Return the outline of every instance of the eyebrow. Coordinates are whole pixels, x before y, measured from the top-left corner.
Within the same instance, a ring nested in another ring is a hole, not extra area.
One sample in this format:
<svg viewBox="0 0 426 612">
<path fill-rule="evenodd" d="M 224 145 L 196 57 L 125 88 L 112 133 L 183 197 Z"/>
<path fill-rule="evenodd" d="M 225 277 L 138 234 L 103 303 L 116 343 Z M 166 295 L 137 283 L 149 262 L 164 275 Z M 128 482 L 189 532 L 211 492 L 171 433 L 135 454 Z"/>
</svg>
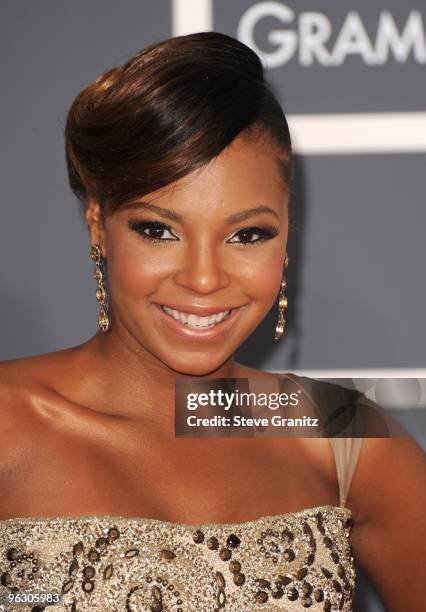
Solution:
<svg viewBox="0 0 426 612">
<path fill-rule="evenodd" d="M 183 223 L 184 219 L 182 216 L 173 210 L 161 207 L 146 201 L 139 201 L 137 202 L 133 202 L 127 205 L 126 209 L 144 208 L 160 215 L 173 221 Z M 262 205 L 256 207 L 244 210 L 233 214 L 226 218 L 226 223 L 230 224 L 236 223 L 258 214 L 265 213 L 269 213 L 274 215 L 279 220 L 277 212 L 273 209 L 267 206 Z"/>
</svg>

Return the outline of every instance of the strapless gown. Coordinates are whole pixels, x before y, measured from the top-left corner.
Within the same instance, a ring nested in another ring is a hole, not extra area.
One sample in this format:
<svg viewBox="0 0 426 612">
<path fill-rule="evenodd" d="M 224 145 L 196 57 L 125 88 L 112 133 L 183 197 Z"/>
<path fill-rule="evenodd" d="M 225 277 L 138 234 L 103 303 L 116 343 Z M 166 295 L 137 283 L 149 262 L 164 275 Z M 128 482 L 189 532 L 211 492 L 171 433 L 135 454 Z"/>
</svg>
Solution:
<svg viewBox="0 0 426 612">
<path fill-rule="evenodd" d="M 231 612 L 302 610 L 323 611 L 352 611 L 356 573 L 349 536 L 353 525 L 352 513 L 345 502 L 361 446 L 361 438 L 330 438 L 335 459 L 339 486 L 340 506 L 324 505 L 282 514 L 265 516 L 245 522 L 221 524 L 182 524 L 154 519 L 105 515 L 43 518 L 19 517 L 0 520 L 0 610 L 9 612 L 40 611 L 103 612 L 210 612 L 223 610 Z M 356 393 L 330 383 L 291 375 L 310 396 L 326 391 L 327 406 L 348 400 L 350 394 Z M 13 593 L 31 597 L 31 593 L 51 599 L 21 603 L 5 604 L 7 595 Z"/>
</svg>

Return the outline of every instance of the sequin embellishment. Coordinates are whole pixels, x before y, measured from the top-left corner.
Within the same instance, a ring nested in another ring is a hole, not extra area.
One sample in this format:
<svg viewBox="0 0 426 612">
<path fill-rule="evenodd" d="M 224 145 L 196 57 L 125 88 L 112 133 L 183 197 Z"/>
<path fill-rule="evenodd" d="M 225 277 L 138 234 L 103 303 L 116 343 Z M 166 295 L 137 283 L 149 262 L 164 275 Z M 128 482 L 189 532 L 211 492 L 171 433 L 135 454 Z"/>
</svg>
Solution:
<svg viewBox="0 0 426 612">
<path fill-rule="evenodd" d="M 100 612 L 113 611 L 140 612 L 216 612 L 222 610 L 233 612 L 310 610 L 315 611 L 353 611 L 355 571 L 349 537 L 352 524 L 351 509 L 334 506 L 322 506 L 282 515 L 268 516 L 240 523 L 188 525 L 159 520 L 108 516 L 64 517 L 39 519 L 19 518 L 0 521 L 0 596 L 17 589 L 21 591 L 40 590 L 62 592 L 62 603 L 46 607 L 34 606 L 32 612 Z M 28 612 L 30 607 L 13 605 L 13 612 Z"/>
</svg>

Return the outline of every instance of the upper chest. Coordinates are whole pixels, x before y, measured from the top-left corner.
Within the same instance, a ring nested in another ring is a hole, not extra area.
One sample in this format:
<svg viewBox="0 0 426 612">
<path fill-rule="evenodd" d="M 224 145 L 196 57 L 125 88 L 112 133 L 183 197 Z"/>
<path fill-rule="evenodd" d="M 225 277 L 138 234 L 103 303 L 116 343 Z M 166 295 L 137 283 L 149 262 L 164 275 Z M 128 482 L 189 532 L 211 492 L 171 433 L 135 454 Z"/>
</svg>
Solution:
<svg viewBox="0 0 426 612">
<path fill-rule="evenodd" d="M 266 439 L 180 439 L 166 435 L 154 425 L 121 421 L 70 405 L 60 404 L 38 412 L 26 421 L 17 422 L 15 446 L 20 446 L 19 459 L 9 475 L 7 508 L 1 509 L 4 515 L 18 515 L 24 505 L 34 515 L 116 514 L 159 517 L 179 522 L 229 522 L 336 502 L 338 498 L 332 454 L 328 440 Z"/>
</svg>

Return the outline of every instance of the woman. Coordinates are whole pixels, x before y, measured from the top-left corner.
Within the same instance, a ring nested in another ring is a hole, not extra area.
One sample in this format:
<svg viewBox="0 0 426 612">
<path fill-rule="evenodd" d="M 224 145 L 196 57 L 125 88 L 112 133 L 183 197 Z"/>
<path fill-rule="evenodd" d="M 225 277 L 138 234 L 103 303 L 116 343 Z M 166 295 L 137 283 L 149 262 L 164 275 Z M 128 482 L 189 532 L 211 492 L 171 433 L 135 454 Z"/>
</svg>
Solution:
<svg viewBox="0 0 426 612">
<path fill-rule="evenodd" d="M 3 362 L 0 369 L 2 409 L 1 429 L 0 568 L 2 597 L 15 597 L 13 610 L 43 610 L 61 595 L 51 610 L 167 610 L 203 612 L 210 610 L 352 610 L 356 558 L 369 574 L 389 611 L 421 610 L 423 604 L 421 554 L 426 552 L 422 528 L 426 505 L 426 464 L 423 452 L 413 439 L 372 439 L 328 438 L 177 438 L 174 430 L 176 381 L 246 378 L 274 386 L 278 376 L 249 368 L 235 361 L 232 355 L 265 317 L 280 294 L 276 339 L 284 332 L 286 250 L 292 171 L 291 141 L 284 114 L 266 83 L 259 58 L 243 44 L 223 34 L 209 32 L 174 38 L 149 47 L 123 65 L 107 71 L 79 94 L 68 112 L 65 135 L 70 187 L 84 204 L 100 305 L 98 333 L 82 345 L 46 355 Z M 288 374 L 278 381 L 287 391 L 303 389 L 305 410 L 325 389 L 328 400 L 350 394 L 339 387 Z M 29 591 L 42 591 L 44 598 L 19 606 L 16 601 Z M 382 477 L 390 466 L 391 477 Z"/>
</svg>

